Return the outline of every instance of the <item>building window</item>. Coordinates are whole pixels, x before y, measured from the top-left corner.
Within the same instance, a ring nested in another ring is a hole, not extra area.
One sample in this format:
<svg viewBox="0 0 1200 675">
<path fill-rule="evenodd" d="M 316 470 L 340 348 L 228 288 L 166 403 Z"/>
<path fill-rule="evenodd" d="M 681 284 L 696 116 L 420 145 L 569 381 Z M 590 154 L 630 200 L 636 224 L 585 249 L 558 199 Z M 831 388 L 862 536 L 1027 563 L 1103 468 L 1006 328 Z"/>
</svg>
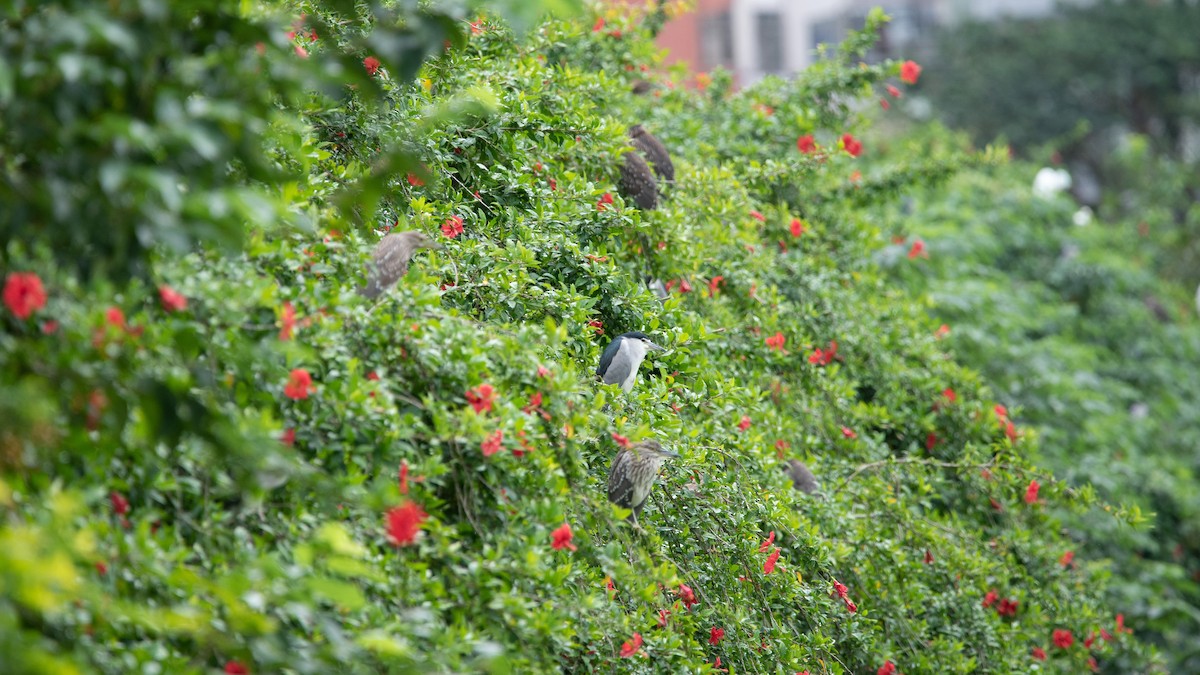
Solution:
<svg viewBox="0 0 1200 675">
<path fill-rule="evenodd" d="M 756 15 L 756 34 L 758 45 L 758 66 L 760 71 L 766 73 L 779 73 L 784 71 L 783 23 L 782 16 L 779 12 L 761 12 Z"/>
<path fill-rule="evenodd" d="M 811 27 L 812 35 L 812 43 L 811 47 L 814 51 L 819 49 L 818 58 L 828 58 L 832 56 L 836 47 L 841 41 L 844 36 L 844 32 L 838 19 L 834 18 L 823 21 L 814 22 Z"/>
<path fill-rule="evenodd" d="M 709 70 L 719 66 L 731 66 L 733 62 L 732 35 L 732 26 L 729 12 L 722 12 L 703 17 L 701 24 L 701 58 L 704 69 Z"/>
</svg>

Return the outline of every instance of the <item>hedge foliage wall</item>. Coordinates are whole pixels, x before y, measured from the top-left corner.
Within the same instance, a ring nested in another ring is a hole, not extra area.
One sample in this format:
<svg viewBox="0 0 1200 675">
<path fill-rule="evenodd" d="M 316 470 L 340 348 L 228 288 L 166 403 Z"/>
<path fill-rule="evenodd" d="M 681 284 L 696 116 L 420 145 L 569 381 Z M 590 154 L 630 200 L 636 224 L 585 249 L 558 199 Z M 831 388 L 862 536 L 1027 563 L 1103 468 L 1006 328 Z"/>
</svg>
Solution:
<svg viewBox="0 0 1200 675">
<path fill-rule="evenodd" d="M 878 211 L 887 232 L 921 234 L 927 242 L 930 259 L 918 275 L 901 264 L 885 262 L 895 281 L 934 301 L 934 315 L 952 329 L 945 343 L 960 361 L 978 369 L 1018 420 L 1040 430 L 1037 461 L 1071 484 L 1093 486 L 1104 501 L 1124 504 L 1150 527 L 1125 528 L 1099 511 L 1064 518 L 1081 557 L 1113 561 L 1112 574 L 1126 582 L 1112 584 L 1113 601 L 1142 627 L 1139 636 L 1162 647 L 1175 673 L 1199 670 L 1200 598 L 1200 460 L 1197 422 L 1200 418 L 1200 337 L 1193 294 L 1162 279 L 1159 256 L 1172 249 L 1179 232 L 1144 211 L 1132 218 L 1088 220 L 1068 197 L 1038 198 L 1028 188 L 1037 167 L 1024 164 L 985 173 L 964 172 L 946 187 L 913 191 L 908 205 L 883 205 Z M 890 150 L 906 154 L 934 138 L 965 144 L 934 129 Z"/>
<path fill-rule="evenodd" d="M 3 13 L 0 125 L 3 148 L 4 307 L 0 312 L 0 660 L 9 672 L 674 672 L 855 673 L 1160 672 L 1160 657 L 1130 629 L 1107 561 L 1084 556 L 1062 527 L 1068 518 L 1098 518 L 1116 528 L 1137 514 L 1101 504 L 1087 484 L 1066 484 L 1037 462 L 1039 436 L 952 354 L 927 301 L 880 268 L 881 256 L 917 276 L 934 264 L 922 239 L 891 244 L 877 209 L 906 193 L 1001 158 L 931 141 L 913 155 L 873 163 L 857 102 L 902 95 L 916 64 L 860 64 L 881 12 L 833 58 L 789 82 L 770 80 L 735 93 L 726 74 L 690 78 L 662 68 L 648 33 L 655 14 L 595 10 L 514 33 L 501 17 L 522 20 L 516 8 L 373 6 L 341 2 L 92 3 L 16 3 Z M 604 496 L 608 464 L 621 445 L 652 437 L 683 456 L 667 465 L 636 530 Z M 629 125 L 641 123 L 671 149 L 678 175 L 651 212 L 622 199 L 616 181 Z M 357 295 L 372 248 L 384 232 L 419 229 L 446 247 L 418 254 L 406 278 L 375 304 Z M 641 329 L 669 350 L 646 361 L 629 396 L 592 380 L 600 352 L 615 335 Z M 807 461 L 823 485 L 819 496 L 795 492 L 781 469 L 788 458 Z"/>
</svg>

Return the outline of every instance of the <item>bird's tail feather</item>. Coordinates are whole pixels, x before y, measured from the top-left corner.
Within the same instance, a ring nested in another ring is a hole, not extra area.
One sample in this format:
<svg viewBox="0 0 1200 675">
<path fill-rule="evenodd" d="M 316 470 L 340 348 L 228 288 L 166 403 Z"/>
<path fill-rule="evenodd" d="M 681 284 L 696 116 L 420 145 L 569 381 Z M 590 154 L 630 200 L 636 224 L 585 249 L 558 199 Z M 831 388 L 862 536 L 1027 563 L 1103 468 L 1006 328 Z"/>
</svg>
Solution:
<svg viewBox="0 0 1200 675">
<path fill-rule="evenodd" d="M 381 290 L 378 283 L 375 279 L 369 279 L 367 285 L 359 287 L 357 292 L 368 299 L 375 300 L 380 294 Z"/>
</svg>

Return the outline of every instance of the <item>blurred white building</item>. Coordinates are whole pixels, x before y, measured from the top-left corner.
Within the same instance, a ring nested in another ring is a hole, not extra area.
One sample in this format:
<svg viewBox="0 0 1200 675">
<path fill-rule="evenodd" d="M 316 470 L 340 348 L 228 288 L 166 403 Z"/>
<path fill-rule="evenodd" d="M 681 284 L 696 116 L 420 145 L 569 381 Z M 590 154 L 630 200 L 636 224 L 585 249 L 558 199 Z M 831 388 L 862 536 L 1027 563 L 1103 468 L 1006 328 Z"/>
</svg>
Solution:
<svg viewBox="0 0 1200 675">
<path fill-rule="evenodd" d="M 688 61 L 693 70 L 704 71 L 720 66 L 734 71 L 739 85 L 750 84 L 768 74 L 786 76 L 803 69 L 813 62 L 819 45 L 833 45 L 841 41 L 848 30 L 861 28 L 868 13 L 874 7 L 882 7 L 891 18 L 870 58 L 920 58 L 929 52 L 933 32 L 937 26 L 968 18 L 985 19 L 1003 16 L 1033 16 L 1048 13 L 1055 5 L 1055 0 L 696 0 L 696 11 L 669 24 L 660 36 L 660 44 L 671 51 L 671 61 Z"/>
</svg>

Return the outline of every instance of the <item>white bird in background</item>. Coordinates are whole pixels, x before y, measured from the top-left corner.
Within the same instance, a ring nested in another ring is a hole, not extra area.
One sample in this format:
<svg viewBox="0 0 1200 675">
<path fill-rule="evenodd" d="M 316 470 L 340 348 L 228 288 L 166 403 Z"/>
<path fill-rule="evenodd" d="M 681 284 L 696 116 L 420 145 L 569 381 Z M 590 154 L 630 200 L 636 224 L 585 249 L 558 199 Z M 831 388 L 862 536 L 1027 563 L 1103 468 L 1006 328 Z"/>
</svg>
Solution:
<svg viewBox="0 0 1200 675">
<path fill-rule="evenodd" d="M 1036 174 L 1033 184 L 1033 193 L 1040 198 L 1049 199 L 1071 187 L 1072 181 L 1070 174 L 1067 170 L 1044 167 Z"/>
</svg>

